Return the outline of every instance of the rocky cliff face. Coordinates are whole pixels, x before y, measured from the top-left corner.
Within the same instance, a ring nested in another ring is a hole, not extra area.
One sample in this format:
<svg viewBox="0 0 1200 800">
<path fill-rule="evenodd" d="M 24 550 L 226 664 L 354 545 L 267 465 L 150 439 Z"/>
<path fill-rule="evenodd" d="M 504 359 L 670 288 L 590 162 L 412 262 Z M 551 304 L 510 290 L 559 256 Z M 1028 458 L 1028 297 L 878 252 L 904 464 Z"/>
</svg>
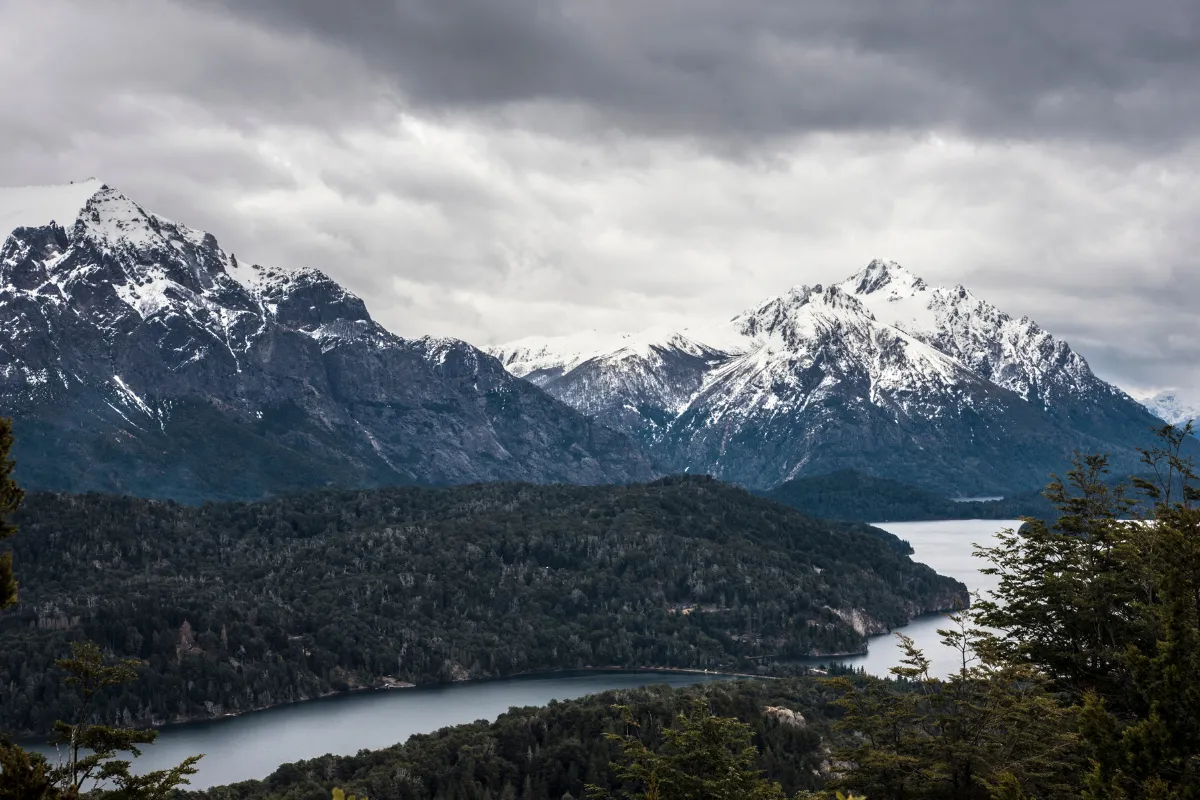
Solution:
<svg viewBox="0 0 1200 800">
<path fill-rule="evenodd" d="M 17 418 L 19 476 L 26 486 L 51 489 L 117 491 L 185 500 L 251 498 L 282 490 L 329 484 L 356 486 L 409 482 L 432 484 L 498 480 L 595 483 L 641 480 L 654 473 L 638 445 L 506 372 L 496 359 L 459 340 L 398 338 L 372 320 L 363 301 L 317 270 L 288 271 L 240 265 L 221 250 L 215 238 L 146 211 L 114 189 L 91 181 L 69 186 L 0 190 L 0 225 L 11 231 L 0 250 L 0 413 Z"/>
<path fill-rule="evenodd" d="M 932 287 L 894 262 L 875 261 L 849 279 L 832 286 L 797 287 L 719 325 L 672 332 L 650 332 L 613 342 L 575 337 L 522 341 L 490 350 L 508 367 L 566 402 L 639 437 L 672 469 L 712 474 L 755 487 L 770 487 L 797 476 L 846 468 L 963 494 L 1000 494 L 1043 485 L 1050 471 L 1062 469 L 1073 450 L 1113 452 L 1117 469 L 1134 466 L 1134 447 L 1150 443 L 1155 418 L 1125 393 L 1096 377 L 1081 355 L 1030 320 L 1012 318 L 961 287 Z M 645 390 L 667 385 L 673 392 Z"/>
</svg>

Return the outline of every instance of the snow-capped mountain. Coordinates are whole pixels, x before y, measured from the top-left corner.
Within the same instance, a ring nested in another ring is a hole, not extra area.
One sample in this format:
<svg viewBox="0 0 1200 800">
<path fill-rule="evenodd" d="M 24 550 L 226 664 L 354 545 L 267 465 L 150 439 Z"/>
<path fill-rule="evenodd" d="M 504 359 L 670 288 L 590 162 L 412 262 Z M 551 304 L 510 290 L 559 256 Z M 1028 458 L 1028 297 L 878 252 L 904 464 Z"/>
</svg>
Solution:
<svg viewBox="0 0 1200 800">
<path fill-rule="evenodd" d="M 91 180 L 65 186 L 0 189 L 0 385 L 0 414 L 15 416 L 20 477 L 31 488 L 112 490 L 184 499 L 251 497 L 282 489 L 328 484 L 352 486 L 405 482 L 438 483 L 501 479 L 585 482 L 622 481 L 650 477 L 653 473 L 638 445 L 508 374 L 495 359 L 459 340 L 443 339 L 402 340 L 371 320 L 363 301 L 316 269 L 280 270 L 240 264 L 221 249 L 214 237 L 149 212 L 111 187 Z"/>
<path fill-rule="evenodd" d="M 642 439 L 654 439 L 660 427 L 683 411 L 702 387 L 702 380 L 711 368 L 728 360 L 728 353 L 697 342 L 681 332 L 658 328 L 631 335 L 604 337 L 590 333 L 544 340 L 522 340 L 491 350 L 512 374 L 527 379 L 572 406 L 610 426 L 638 434 Z"/>
<path fill-rule="evenodd" d="M 1174 425 L 1183 425 L 1189 422 L 1196 422 L 1200 425 L 1200 401 L 1181 396 L 1176 390 L 1165 390 L 1155 393 L 1137 395 L 1137 399 L 1153 414 L 1163 420 Z"/>
<path fill-rule="evenodd" d="M 638 435 L 673 469 L 704 472 L 764 489 L 796 476 L 849 467 L 945 489 L 994 494 L 1041 485 L 1051 469 L 1060 469 L 1073 449 L 1115 452 L 1116 465 L 1133 464 L 1132 447 L 1146 444 L 1154 419 L 1129 396 L 1095 376 L 1079 354 L 1028 319 L 1010 317 L 962 287 L 933 287 L 894 262 L 874 261 L 857 274 L 833 286 L 796 287 L 718 325 L 611 339 L 586 338 L 532 339 L 490 349 L 512 371 L 607 424 Z"/>
</svg>

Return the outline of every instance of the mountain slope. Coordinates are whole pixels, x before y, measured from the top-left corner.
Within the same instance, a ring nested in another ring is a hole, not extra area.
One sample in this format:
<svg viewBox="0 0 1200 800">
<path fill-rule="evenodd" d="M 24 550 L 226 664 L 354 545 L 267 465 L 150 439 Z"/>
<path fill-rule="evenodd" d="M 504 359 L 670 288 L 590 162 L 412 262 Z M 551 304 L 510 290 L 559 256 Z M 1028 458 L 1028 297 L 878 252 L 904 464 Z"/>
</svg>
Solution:
<svg viewBox="0 0 1200 800">
<path fill-rule="evenodd" d="M 591 483 L 645 479 L 654 473 L 638 446 L 506 372 L 495 359 L 461 341 L 443 339 L 402 340 L 372 320 L 363 302 L 317 270 L 286 271 L 241 265 L 222 251 L 214 237 L 152 214 L 110 187 L 89 181 L 68 186 L 0 190 L 0 222 L 12 229 L 0 252 L 0 412 L 17 418 L 19 477 L 30 488 L 118 491 L 184 500 L 251 498 L 278 491 L 327 484 L 357 486 L 404 482 L 433 484 L 505 479 Z"/>
<path fill-rule="evenodd" d="M 655 332 L 642 337 L 659 359 L 621 360 L 608 355 L 566 358 L 563 349 L 571 341 L 531 340 L 491 349 L 501 360 L 555 396 L 619 428 L 642 436 L 662 462 L 679 471 L 705 472 L 764 489 L 796 477 L 849 468 L 938 490 L 968 494 L 1008 493 L 1042 486 L 1049 471 L 1063 467 L 1072 450 L 1113 451 L 1116 469 L 1134 466 L 1134 447 L 1150 443 L 1155 418 L 1129 396 L 1095 376 L 1079 354 L 1028 319 L 1014 319 L 962 288 L 934 288 L 893 262 L 873 261 L 863 270 L 837 285 L 795 288 L 717 326 L 683 330 L 677 336 L 705 358 L 671 359 L 671 383 L 680 390 L 668 403 L 644 403 L 634 387 L 652 382 L 674 341 Z"/>
<path fill-rule="evenodd" d="M 606 338 L 587 335 L 521 342 L 490 350 L 512 374 L 529 380 L 565 402 L 606 425 L 633 433 L 645 442 L 654 442 L 662 433 L 664 426 L 682 411 L 701 388 L 706 372 L 727 360 L 730 354 L 700 343 L 682 333 L 666 329 L 655 329 L 637 334 Z"/>
</svg>

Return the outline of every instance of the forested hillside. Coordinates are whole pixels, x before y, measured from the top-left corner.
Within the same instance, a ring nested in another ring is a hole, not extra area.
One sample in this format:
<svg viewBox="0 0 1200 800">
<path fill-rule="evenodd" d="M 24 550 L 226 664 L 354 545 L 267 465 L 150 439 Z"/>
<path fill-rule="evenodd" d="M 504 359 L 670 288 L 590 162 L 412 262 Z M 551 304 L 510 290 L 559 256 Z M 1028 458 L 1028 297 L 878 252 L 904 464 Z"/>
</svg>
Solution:
<svg viewBox="0 0 1200 800">
<path fill-rule="evenodd" d="M 678 478 L 624 487 L 485 485 L 440 489 L 401 488 L 369 491 L 319 491 L 251 504 L 210 504 L 199 508 L 123 497 L 34 494 L 27 498 L 14 546 L 22 584 L 21 604 L 0 617 L 0 730 L 45 732 L 63 712 L 69 693 L 53 665 L 73 640 L 91 639 L 113 654 L 142 659 L 140 680 L 96 706 L 104 719 L 144 723 L 197 718 L 284 703 L 390 679 L 418 683 L 600 665 L 769 669 L 800 656 L 862 650 L 867 632 L 883 631 L 925 611 L 950 607 L 963 596 L 963 586 L 909 560 L 907 545 L 884 531 L 857 524 L 829 524 L 707 478 Z"/>
</svg>

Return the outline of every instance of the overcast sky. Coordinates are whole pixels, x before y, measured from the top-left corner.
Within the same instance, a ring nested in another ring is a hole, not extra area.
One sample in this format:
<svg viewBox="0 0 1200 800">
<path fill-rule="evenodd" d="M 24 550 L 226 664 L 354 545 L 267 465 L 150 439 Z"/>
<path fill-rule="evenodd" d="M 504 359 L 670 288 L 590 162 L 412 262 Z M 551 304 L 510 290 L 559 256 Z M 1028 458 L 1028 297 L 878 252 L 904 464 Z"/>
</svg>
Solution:
<svg viewBox="0 0 1200 800">
<path fill-rule="evenodd" d="M 933 283 L 963 284 L 1013 314 L 1027 314 L 1072 343 L 1102 375 L 1134 390 L 1180 386 L 1200 394 L 1200 4 L 1193 0 L 413 0 L 80 1 L 0 0 L 0 184 L 56 183 L 96 175 L 151 210 L 210 231 L 242 261 L 321 268 L 365 298 L 375 317 L 401 335 L 444 334 L 486 345 L 525 335 L 640 328 L 725 318 L 794 284 L 838 282 L 875 257 L 894 258 Z"/>
</svg>

